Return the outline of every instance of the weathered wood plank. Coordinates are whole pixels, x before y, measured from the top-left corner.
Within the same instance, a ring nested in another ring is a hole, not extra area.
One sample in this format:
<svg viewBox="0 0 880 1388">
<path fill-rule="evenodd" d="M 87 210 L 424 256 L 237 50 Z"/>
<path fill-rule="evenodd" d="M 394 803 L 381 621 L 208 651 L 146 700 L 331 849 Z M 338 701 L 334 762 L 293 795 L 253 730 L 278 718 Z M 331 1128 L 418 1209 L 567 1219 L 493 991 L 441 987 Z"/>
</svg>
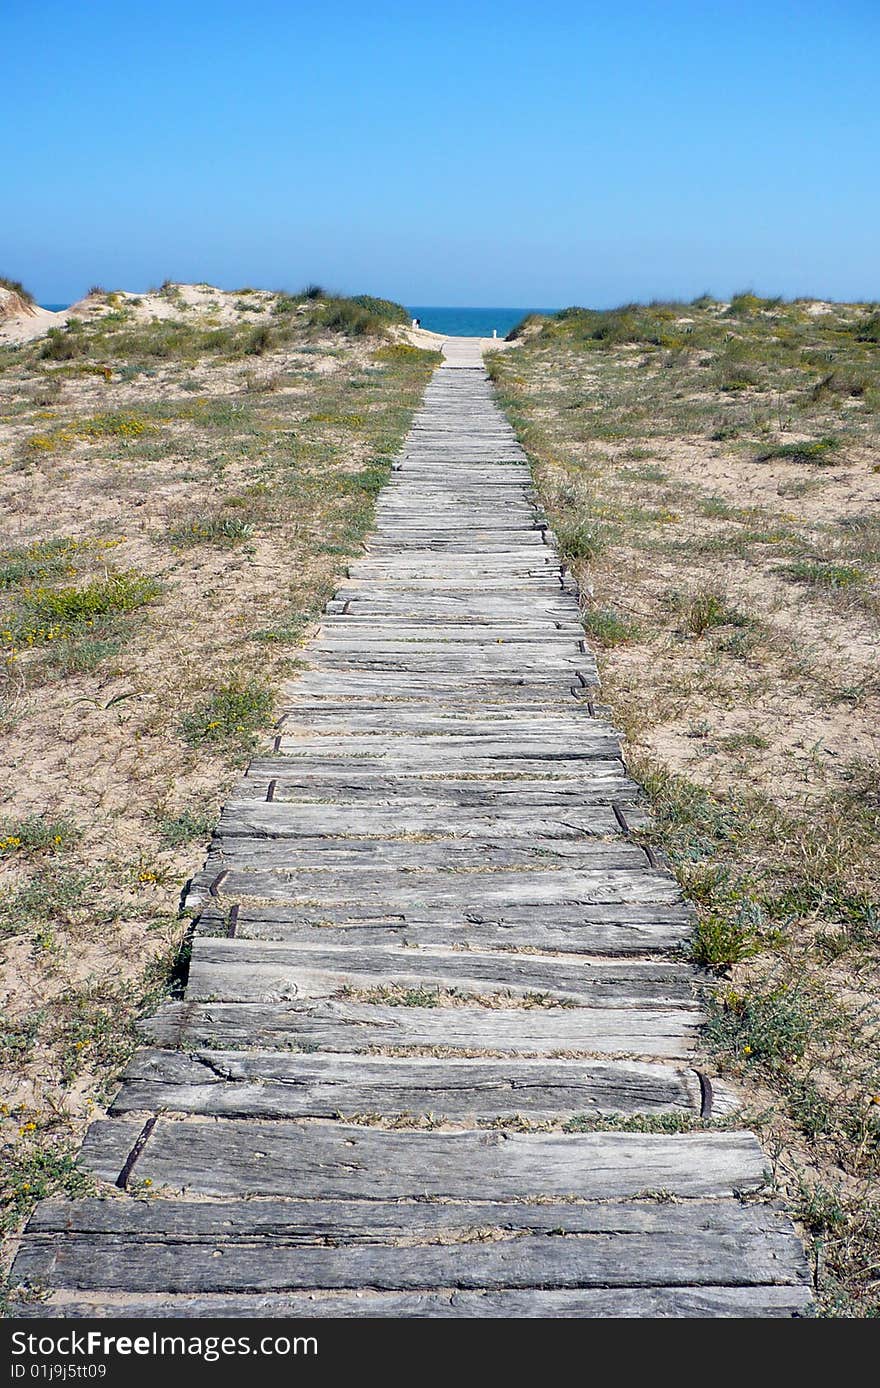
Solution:
<svg viewBox="0 0 880 1388">
<path fill-rule="evenodd" d="M 690 935 L 692 916 L 683 905 L 628 903 L 578 907 L 543 905 L 538 923 L 533 908 L 512 906 L 493 910 L 462 906 L 456 909 L 409 906 L 388 909 L 379 903 L 273 905 L 241 902 L 235 913 L 235 938 L 362 946 L 401 944 L 474 949 L 516 949 L 614 956 L 645 955 L 677 947 Z M 197 922 L 196 933 L 226 937 L 229 927 L 229 907 L 217 906 L 210 897 Z"/>
<path fill-rule="evenodd" d="M 554 649 L 552 643 L 544 642 L 536 649 L 533 642 L 517 642 L 512 635 L 503 640 L 457 641 L 426 638 L 415 641 L 377 638 L 371 641 L 366 634 L 356 640 L 351 638 L 319 637 L 310 645 L 310 651 L 329 668 L 339 668 L 342 662 L 386 662 L 392 670 L 396 663 L 407 669 L 405 662 L 420 662 L 409 669 L 432 669 L 438 661 L 441 672 L 460 668 L 471 675 L 481 671 L 510 670 L 516 673 L 528 669 L 530 674 L 543 670 L 551 672 L 579 668 L 584 660 L 576 640 L 560 640 Z"/>
<path fill-rule="evenodd" d="M 530 780 L 541 777 L 584 780 L 595 769 L 599 776 L 621 779 L 625 773 L 622 763 L 600 753 L 594 759 L 587 756 L 554 756 L 551 751 L 533 756 L 517 756 L 511 750 L 485 755 L 466 746 L 444 749 L 400 749 L 394 745 L 400 739 L 380 740 L 374 748 L 348 752 L 342 742 L 336 748 L 301 750 L 282 739 L 277 752 L 285 761 L 275 769 L 290 774 L 319 773 L 325 777 L 345 775 L 351 780 L 361 775 L 365 779 L 376 773 L 382 776 L 412 776 L 423 778 L 463 779 L 470 776 L 477 780 L 515 776 Z"/>
<path fill-rule="evenodd" d="M 245 778 L 236 789 L 243 796 L 251 790 L 264 801 L 269 780 L 275 780 L 275 799 L 289 801 L 302 798 L 320 804 L 374 803 L 394 807 L 448 807 L 455 812 L 469 808 L 512 809 L 518 813 L 522 807 L 561 807 L 572 813 L 582 807 L 607 806 L 619 799 L 630 801 L 641 792 L 636 784 L 621 774 L 619 763 L 616 774 L 598 773 L 594 763 L 589 768 L 589 777 L 573 782 L 545 769 L 544 777 L 506 776 L 464 778 L 399 775 L 389 772 L 369 772 L 349 766 L 347 774 L 335 771 L 323 775 L 320 766 L 305 771 L 281 757 L 256 757 L 250 764 Z"/>
<path fill-rule="evenodd" d="M 15 1317 L 76 1319 L 126 1316 L 135 1319 L 215 1317 L 220 1318 L 487 1318 L 498 1319 L 551 1318 L 642 1319 L 667 1318 L 789 1318 L 807 1315 L 812 1298 L 807 1285 L 736 1287 L 619 1288 L 474 1292 L 441 1290 L 416 1293 L 378 1293 L 368 1289 L 338 1293 L 173 1295 L 109 1294 L 103 1291 L 92 1298 L 53 1292 L 46 1301 L 12 1303 Z"/>
<path fill-rule="evenodd" d="M 561 746 L 574 750 L 600 743 L 611 756 L 618 753 L 619 741 L 607 725 L 590 717 L 587 710 L 574 707 L 569 715 L 551 718 L 532 711 L 527 718 L 514 718 L 508 711 L 499 711 L 496 716 L 480 716 L 471 708 L 459 709 L 423 707 L 419 710 L 395 709 L 394 728 L 388 728 L 388 706 L 365 710 L 352 706 L 346 713 L 313 709 L 306 713 L 294 708 L 288 711 L 285 726 L 288 736 L 320 746 L 317 739 L 354 738 L 360 742 L 365 735 L 379 736 L 395 745 L 403 738 L 409 744 L 425 737 L 482 740 L 500 745 L 541 744 L 551 749 Z"/>
<path fill-rule="evenodd" d="M 276 1051 L 202 1051 L 196 1054 L 142 1048 L 127 1066 L 121 1089 L 111 1104 L 110 1113 L 174 1111 L 223 1116 L 282 1117 L 335 1117 L 341 1113 L 418 1114 L 452 1119 L 494 1117 L 504 1113 L 550 1118 L 566 1114 L 624 1114 L 658 1112 L 701 1113 L 701 1089 L 696 1073 L 682 1066 L 631 1061 L 443 1059 L 345 1055 L 292 1055 Z"/>
<path fill-rule="evenodd" d="M 698 1009 L 572 1008 L 536 1007 L 523 1008 L 466 1006 L 446 1007 L 393 1006 L 336 1000 L 186 1003 L 168 1003 L 139 1026 L 143 1035 L 158 1046 L 225 1048 L 242 1046 L 354 1053 L 374 1049 L 418 1048 L 433 1051 L 548 1056 L 561 1053 L 677 1058 L 688 1056 L 703 1015 Z"/>
<path fill-rule="evenodd" d="M 381 532 L 368 543 L 367 552 L 377 558 L 407 554 L 418 554 L 430 559 L 437 555 L 484 556 L 511 555 L 511 537 L 516 536 L 518 556 L 527 550 L 537 553 L 547 549 L 540 532 L 531 530 L 515 532 L 485 531 L 477 535 L 468 534 L 464 539 L 459 527 L 453 527 L 449 533 L 409 531 L 383 539 Z"/>
<path fill-rule="evenodd" d="M 508 703 L 493 704 L 486 696 L 478 702 L 454 699 L 448 695 L 438 699 L 413 701 L 395 700 L 395 726 L 388 727 L 388 703 L 382 700 L 357 697 L 353 691 L 340 700 L 297 698 L 296 686 L 289 686 L 289 696 L 285 701 L 285 718 L 294 727 L 310 728 L 314 722 L 345 721 L 352 718 L 385 718 L 384 734 L 391 736 L 412 726 L 421 727 L 424 722 L 439 722 L 441 732 L 471 731 L 510 738 L 542 732 L 568 735 L 578 740 L 584 735 L 595 733 L 607 736 L 613 732 L 610 724 L 591 715 L 586 705 L 571 699 L 564 706 L 557 701 L 537 700 L 527 707 L 520 703 L 513 711 Z"/>
<path fill-rule="evenodd" d="M 548 620 L 542 624 L 511 620 L 502 622 L 461 622 L 430 620 L 411 621 L 358 617 L 345 614 L 335 618 L 325 616 L 321 623 L 322 641 L 347 640 L 350 633 L 353 638 L 351 648 L 356 649 L 368 639 L 373 643 L 425 641 L 473 645 L 510 645 L 546 648 L 548 642 L 556 642 L 576 645 L 585 638 L 580 624 L 570 623 L 564 626 L 557 621 Z M 321 649 L 317 642 L 313 649 Z"/>
<path fill-rule="evenodd" d="M 208 863 L 208 871 L 232 865 L 242 870 L 366 870 L 389 869 L 402 872 L 435 868 L 447 871 L 520 867 L 539 869 L 564 867 L 573 871 L 641 871 L 648 862 L 642 849 L 626 841 L 606 842 L 597 838 L 537 840 L 511 838 L 499 834 L 412 842 L 404 838 L 356 838 L 300 837 L 294 840 L 257 835 L 216 836 Z"/>
<path fill-rule="evenodd" d="M 474 604 L 472 589 L 448 589 L 438 593 L 417 589 L 409 589 L 399 584 L 385 588 L 348 581 L 337 592 L 327 610 L 332 613 L 344 613 L 350 620 L 362 622 L 378 617 L 412 620 L 450 622 L 462 625 L 487 625 L 511 622 L 536 626 L 542 623 L 560 623 L 564 628 L 575 623 L 577 610 L 570 597 L 561 602 L 557 597 L 528 592 L 507 596 L 496 590 L 481 596 L 478 606 Z"/>
<path fill-rule="evenodd" d="M 426 1196 L 512 1200 L 538 1197 L 616 1199 L 660 1191 L 682 1197 L 727 1195 L 763 1187 L 767 1163 L 752 1133 L 727 1131 L 672 1136 L 628 1133 L 549 1134 L 395 1131 L 338 1123 L 202 1119 L 168 1120 L 160 1116 L 141 1152 L 137 1164 L 138 1178 L 165 1187 L 216 1196 L 252 1194 L 331 1198 L 401 1199 Z M 85 1168 L 114 1183 L 142 1129 L 140 1123 L 118 1118 L 95 1121 L 88 1130 L 80 1160 Z"/>
<path fill-rule="evenodd" d="M 465 1204 L 420 1200 L 412 1201 L 228 1200 L 192 1202 L 168 1198 L 139 1201 L 94 1197 L 75 1200 L 48 1198 L 33 1213 L 27 1229 L 48 1239 L 57 1234 L 112 1235 L 131 1238 L 208 1239 L 218 1242 L 266 1238 L 312 1243 L 334 1236 L 347 1243 L 392 1241 L 410 1234 L 428 1240 L 441 1233 L 491 1229 L 510 1233 L 615 1234 L 635 1233 L 658 1237 L 689 1232 L 747 1238 L 765 1234 L 784 1234 L 791 1225 L 781 1206 L 768 1202 L 702 1199 L 681 1202 L 637 1201 L 582 1203 L 542 1200 L 539 1204 L 474 1200 Z"/>
<path fill-rule="evenodd" d="M 558 685 L 553 680 L 549 688 L 538 671 L 536 684 L 519 675 L 499 681 L 482 677 L 471 680 L 466 672 L 453 686 L 447 682 L 454 677 L 440 672 L 435 676 L 399 672 L 379 681 L 370 671 L 363 672 L 363 685 L 358 672 L 309 671 L 301 677 L 307 683 L 283 686 L 285 716 L 295 725 L 298 715 L 342 715 L 346 708 L 353 714 L 366 715 L 398 707 L 404 717 L 408 714 L 470 722 L 507 720 L 526 724 L 556 716 L 575 718 L 579 730 L 603 734 L 616 733 L 607 716 L 607 709 L 599 712 L 594 688 L 582 685 L 580 672 L 573 679 L 566 671 Z M 591 715 L 589 704 L 597 711 Z"/>
<path fill-rule="evenodd" d="M 790 1232 L 728 1238 L 687 1230 L 681 1234 L 531 1235 L 481 1241 L 408 1244 L 286 1245 L 278 1237 L 255 1244 L 215 1240 L 197 1243 L 160 1240 L 144 1242 L 70 1236 L 60 1241 L 30 1240 L 16 1262 L 18 1278 L 81 1289 L 125 1288 L 137 1291 L 195 1292 L 330 1289 L 367 1286 L 380 1290 L 416 1290 L 444 1286 L 459 1289 L 544 1288 L 628 1285 L 766 1284 L 772 1278 L 776 1283 L 803 1284 L 803 1253 Z"/>
<path fill-rule="evenodd" d="M 619 902 L 676 902 L 681 892 L 672 877 L 660 871 L 639 870 L 574 872 L 550 869 L 518 872 L 473 870 L 464 872 L 372 870 L 326 872 L 277 869 L 265 872 L 241 870 L 232 865 L 219 885 L 213 870 L 196 877 L 188 899 L 195 905 L 212 890 L 226 900 L 248 897 L 266 901 L 353 902 L 367 899 L 382 900 L 396 909 L 415 905 L 477 910 L 510 905 L 524 906 L 609 904 Z"/>
<path fill-rule="evenodd" d="M 383 916 L 378 906 L 356 919 L 349 919 L 344 908 L 325 907 L 280 909 L 273 914 L 272 907 L 256 907 L 241 904 L 235 916 L 235 938 L 309 944 L 317 937 L 324 944 L 364 947 L 398 945 L 469 949 L 523 949 L 568 953 L 621 956 L 652 954 L 680 946 L 691 933 L 692 923 L 684 913 L 668 921 L 638 923 L 608 922 L 542 922 L 538 928 L 533 921 L 473 923 L 462 917 L 458 925 Z M 230 913 L 203 912 L 196 923 L 195 934 L 227 937 Z"/>
<path fill-rule="evenodd" d="M 589 655 L 561 654 L 555 658 L 548 655 L 533 660 L 531 646 L 518 651 L 511 645 L 460 648 L 457 652 L 451 643 L 425 643 L 410 643 L 399 650 L 377 648 L 316 650 L 313 658 L 324 672 L 335 677 L 348 673 L 385 674 L 392 676 L 419 675 L 429 678 L 432 685 L 437 677 L 460 678 L 465 685 L 482 687 L 488 679 L 536 684 L 542 680 L 571 685 L 581 673 L 587 674 L 590 682 L 596 682 L 595 666 Z M 394 688 L 395 681 L 390 679 L 389 688 Z"/>
<path fill-rule="evenodd" d="M 545 995 L 591 1007 L 690 1008 L 694 1006 L 692 975 L 685 966 L 666 961 L 638 962 L 559 960 L 540 955 L 524 954 L 370 946 L 360 949 L 318 944 L 296 945 L 197 936 L 194 941 L 187 996 L 195 1000 L 260 1001 L 335 996 L 343 986 L 370 988 L 393 984 L 413 988 L 444 988 L 472 994 L 509 992 L 515 996 Z"/>
<path fill-rule="evenodd" d="M 492 835 L 513 839 L 574 839 L 621 836 L 620 824 L 610 805 L 544 812 L 522 805 L 492 807 L 483 812 L 459 806 L 371 804 L 355 801 L 349 803 L 300 803 L 278 796 L 276 784 L 273 801 L 249 799 L 226 801 L 217 832 L 223 840 L 244 836 L 262 836 L 278 839 L 355 836 L 434 835 L 481 841 Z"/>
<path fill-rule="evenodd" d="M 327 695 L 338 698 L 350 692 L 360 697 L 368 695 L 390 701 L 427 697 L 436 700 L 441 695 L 464 699 L 531 704 L 540 699 L 556 698 L 567 700 L 578 681 L 568 672 L 525 668 L 512 674 L 497 671 L 476 673 L 465 670 L 454 675 L 443 669 L 431 672 L 399 671 L 392 674 L 364 671 L 347 673 L 314 665 L 300 675 L 298 689 L 304 696 Z M 577 672 L 589 685 L 598 683 L 595 662 L 591 656 L 585 654 Z"/>
<path fill-rule="evenodd" d="M 544 764 L 539 772 L 530 775 L 519 767 L 514 773 L 491 767 L 486 773 L 431 774 L 430 770 L 406 771 L 333 761 L 328 766 L 323 759 L 316 759 L 307 765 L 279 756 L 255 757 L 238 789 L 242 795 L 253 789 L 264 800 L 269 781 L 275 780 L 275 797 L 282 799 L 305 796 L 314 801 L 337 802 L 372 800 L 384 803 L 466 806 L 541 805 L 579 806 L 608 805 L 620 799 L 631 801 L 640 794 L 638 786 L 625 776 L 621 762 L 593 762 L 576 778 L 558 774 L 558 767 Z"/>
</svg>

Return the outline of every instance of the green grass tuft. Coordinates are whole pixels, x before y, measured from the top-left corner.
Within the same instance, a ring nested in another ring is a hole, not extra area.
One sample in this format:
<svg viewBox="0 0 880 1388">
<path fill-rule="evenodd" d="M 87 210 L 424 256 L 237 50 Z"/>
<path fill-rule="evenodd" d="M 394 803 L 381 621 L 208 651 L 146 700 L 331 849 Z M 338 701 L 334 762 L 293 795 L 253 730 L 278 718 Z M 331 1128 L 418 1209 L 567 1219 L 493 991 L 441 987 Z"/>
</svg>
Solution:
<svg viewBox="0 0 880 1388">
<path fill-rule="evenodd" d="M 75 540 L 64 538 L 36 541 L 25 547 L 7 550 L 0 554 L 0 589 L 8 589 L 35 580 L 56 578 L 71 570 L 73 557 L 79 546 Z"/>
<path fill-rule="evenodd" d="M 880 313 L 874 313 L 861 321 L 856 328 L 855 335 L 857 341 L 869 343 L 880 343 Z"/>
<path fill-rule="evenodd" d="M 410 319 L 404 308 L 387 300 L 377 299 L 367 295 L 362 295 L 351 298 L 336 296 L 326 296 L 319 292 L 312 298 L 311 321 L 317 326 L 355 337 L 372 336 L 387 336 L 388 327 L 393 324 L 407 323 Z"/>
<path fill-rule="evenodd" d="M 794 582 L 816 586 L 840 589 L 858 586 L 864 583 L 865 577 L 864 571 L 855 566 L 811 561 L 798 561 L 776 566 L 773 572 Z"/>
<path fill-rule="evenodd" d="M 35 303 L 34 296 L 25 288 L 21 282 L 4 276 L 0 276 L 0 289 L 4 289 L 16 294 L 26 303 L 32 305 Z"/>
<path fill-rule="evenodd" d="M 691 957 L 696 964 L 715 972 L 725 972 L 736 964 L 760 954 L 782 941 L 779 932 L 766 929 L 764 912 L 755 902 L 741 901 L 727 910 L 709 910 L 700 917 L 691 942 Z"/>
<path fill-rule="evenodd" d="M 3 1173 L 0 1177 L 0 1202 L 4 1207 L 0 1225 L 0 1231 L 12 1231 L 40 1200 L 59 1195 L 74 1199 L 89 1196 L 95 1192 L 94 1180 L 78 1165 L 73 1143 L 66 1135 L 51 1135 L 41 1141 L 39 1132 L 35 1132 L 32 1139 L 13 1147 L 11 1143 L 4 1154 Z"/>
<path fill-rule="evenodd" d="M 373 316 L 384 322 L 401 325 L 408 325 L 411 320 L 407 311 L 402 305 L 395 302 L 369 295 L 362 294 L 353 296 L 351 302 Z"/>
<path fill-rule="evenodd" d="M 863 398 L 872 385 L 870 376 L 866 372 L 850 369 L 836 368 L 824 376 L 811 390 L 810 395 L 813 403 L 820 403 L 829 397 Z"/>
<path fill-rule="evenodd" d="M 669 600 L 670 606 L 682 615 L 682 632 L 700 637 L 712 629 L 725 626 L 748 627 L 754 620 L 730 604 L 723 593 L 709 590 L 696 595 L 686 596 L 671 594 Z"/>
<path fill-rule="evenodd" d="M 38 813 L 18 821 L 4 821 L 0 826 L 0 858 L 14 856 L 29 856 L 44 852 L 55 853 L 67 846 L 77 837 L 77 830 L 70 820 L 63 818 L 54 820 Z"/>
<path fill-rule="evenodd" d="M 165 538 L 177 547 L 203 543 L 224 544 L 232 544 L 252 538 L 255 526 L 248 520 L 239 516 L 203 516 L 192 520 L 184 524 L 168 527 Z"/>
<path fill-rule="evenodd" d="M 773 1070 L 802 1059 L 809 1043 L 824 1026 L 811 999 L 797 988 L 779 986 L 765 992 L 755 991 L 748 995 L 730 991 L 710 1003 L 706 1026 L 707 1040 L 718 1053 L 748 1064 L 762 1064 Z"/>
<path fill-rule="evenodd" d="M 181 731 L 186 741 L 192 746 L 238 740 L 252 746 L 257 732 L 271 723 L 273 714 L 273 697 L 271 691 L 254 681 L 233 680 L 221 686 L 189 712 L 181 721 Z"/>
<path fill-rule="evenodd" d="M 386 363 L 415 363 L 420 362 L 426 365 L 438 365 L 443 361 L 442 353 L 424 349 L 405 343 L 394 343 L 379 347 L 372 356 L 374 361 Z"/>
<path fill-rule="evenodd" d="M 57 633 L 106 615 L 128 614 L 156 598 L 161 590 L 159 582 L 134 570 L 109 573 L 106 578 L 95 580 L 81 587 L 35 588 L 26 590 L 23 596 L 23 615 L 21 635 L 30 640 L 46 639 L 49 632 Z"/>
<path fill-rule="evenodd" d="M 215 822 L 213 818 L 206 814 L 194 814 L 187 809 L 176 815 L 162 815 L 158 821 L 158 835 L 163 845 L 170 848 L 175 848 L 194 841 L 207 839 L 211 834 Z"/>
<path fill-rule="evenodd" d="M 604 550 L 608 542 L 608 530 L 600 521 L 586 520 L 577 522 L 558 524 L 556 532 L 561 555 L 566 564 L 570 565 L 581 561 L 594 559 Z"/>
<path fill-rule="evenodd" d="M 764 450 L 756 456 L 756 461 L 762 463 L 776 460 L 820 466 L 834 466 L 839 460 L 836 455 L 837 440 L 829 435 L 818 440 L 778 444 Z"/>
<path fill-rule="evenodd" d="M 732 297 L 727 313 L 734 317 L 750 317 L 763 312 L 771 311 L 780 307 L 783 301 L 780 297 L 768 298 L 762 298 L 749 289 L 735 293 Z"/>
<path fill-rule="evenodd" d="M 596 638 L 603 646 L 614 647 L 638 639 L 640 631 L 637 625 L 624 619 L 612 608 L 591 608 L 582 613 L 581 618 L 586 631 Z"/>
</svg>

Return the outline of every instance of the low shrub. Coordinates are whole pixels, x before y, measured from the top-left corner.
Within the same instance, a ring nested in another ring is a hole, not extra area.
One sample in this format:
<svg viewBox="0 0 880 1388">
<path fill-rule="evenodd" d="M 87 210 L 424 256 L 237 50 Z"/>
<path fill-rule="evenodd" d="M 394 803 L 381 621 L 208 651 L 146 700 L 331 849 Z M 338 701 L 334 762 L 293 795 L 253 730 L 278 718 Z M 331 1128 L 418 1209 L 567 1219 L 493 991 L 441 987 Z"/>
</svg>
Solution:
<svg viewBox="0 0 880 1388">
<path fill-rule="evenodd" d="M 271 691 L 254 681 L 232 680 L 213 691 L 181 719 L 180 729 L 186 741 L 193 746 L 231 741 L 243 742 L 249 745 L 254 742 L 257 731 L 271 723 L 273 712 L 273 697 Z"/>
<path fill-rule="evenodd" d="M 12 638 L 32 644 L 51 640 L 78 626 L 92 623 L 104 616 L 130 613 L 154 599 L 160 593 L 161 585 L 151 577 L 130 570 L 113 573 L 82 586 L 40 587 L 25 590 L 22 597 L 22 613 Z"/>
<path fill-rule="evenodd" d="M 591 608 L 582 613 L 581 619 L 586 631 L 596 638 L 603 646 L 612 647 L 637 639 L 640 633 L 637 625 L 624 619 L 612 608 Z"/>
<path fill-rule="evenodd" d="M 865 576 L 862 570 L 855 566 L 811 561 L 797 561 L 788 564 L 777 566 L 773 572 L 794 582 L 839 589 L 862 585 Z"/>
<path fill-rule="evenodd" d="M 833 437 L 827 436 L 816 440 L 776 444 L 756 455 L 756 461 L 762 463 L 777 460 L 795 463 L 802 463 L 820 466 L 833 466 L 839 461 L 836 456 L 837 442 Z"/>
</svg>

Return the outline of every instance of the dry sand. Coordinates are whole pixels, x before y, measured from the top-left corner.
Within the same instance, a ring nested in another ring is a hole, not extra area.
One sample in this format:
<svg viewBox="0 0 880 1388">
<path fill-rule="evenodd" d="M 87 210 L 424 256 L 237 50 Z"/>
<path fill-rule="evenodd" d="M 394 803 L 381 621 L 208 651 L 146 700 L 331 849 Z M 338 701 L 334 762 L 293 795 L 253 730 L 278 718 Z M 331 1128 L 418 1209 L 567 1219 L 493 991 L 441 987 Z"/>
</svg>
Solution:
<svg viewBox="0 0 880 1388">
<path fill-rule="evenodd" d="M 54 313 L 29 302 L 13 291 L 0 286 L 0 345 L 14 345 L 27 342 L 46 334 L 50 328 L 63 326 L 67 322 L 68 313 Z"/>
</svg>

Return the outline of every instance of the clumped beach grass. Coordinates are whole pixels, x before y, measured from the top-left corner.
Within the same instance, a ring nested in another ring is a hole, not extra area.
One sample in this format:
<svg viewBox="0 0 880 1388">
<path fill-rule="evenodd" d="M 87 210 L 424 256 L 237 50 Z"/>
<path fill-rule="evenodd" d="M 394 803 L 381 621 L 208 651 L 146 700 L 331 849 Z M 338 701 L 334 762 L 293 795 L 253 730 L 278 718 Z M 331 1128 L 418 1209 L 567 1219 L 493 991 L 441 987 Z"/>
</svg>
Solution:
<svg viewBox="0 0 880 1388">
<path fill-rule="evenodd" d="M 5 999 L 0 1030 L 0 1231 L 13 1234 L 38 1198 L 57 1190 L 84 1194 L 89 1184 L 72 1162 L 86 1121 L 108 1094 L 135 1043 L 135 1023 L 176 980 L 186 924 L 177 914 L 181 884 L 196 870 L 221 803 L 268 729 L 278 684 L 299 668 L 299 652 L 349 555 L 357 552 L 370 525 L 374 502 L 437 357 L 396 340 L 404 309 L 363 295 L 351 301 L 315 289 L 298 296 L 169 284 L 145 297 L 95 290 L 69 325 L 27 345 L 0 350 L 0 728 L 4 734 L 0 798 L 0 966 Z"/>
<path fill-rule="evenodd" d="M 254 680 L 243 680 L 239 677 L 222 685 L 185 714 L 181 721 L 180 730 L 187 743 L 195 747 L 208 743 L 240 742 L 245 748 L 255 745 L 257 732 L 271 723 L 273 702 L 272 691 Z"/>
<path fill-rule="evenodd" d="M 704 969 L 712 1001 L 705 1062 L 736 1078 L 773 1161 L 774 1179 L 801 1219 L 814 1260 L 823 1315 L 880 1315 L 880 1205 L 880 1065 L 876 1028 L 880 990 L 880 688 L 877 655 L 880 644 L 880 315 L 876 306 L 786 302 L 742 292 L 728 305 L 705 297 L 693 303 L 631 305 L 606 313 L 577 308 L 519 325 L 517 351 L 496 354 L 489 367 L 526 449 L 567 561 L 591 594 L 585 621 L 598 652 L 605 702 L 627 734 L 627 760 L 652 801 L 651 841 L 664 851 L 697 913 L 691 956 Z"/>
</svg>

